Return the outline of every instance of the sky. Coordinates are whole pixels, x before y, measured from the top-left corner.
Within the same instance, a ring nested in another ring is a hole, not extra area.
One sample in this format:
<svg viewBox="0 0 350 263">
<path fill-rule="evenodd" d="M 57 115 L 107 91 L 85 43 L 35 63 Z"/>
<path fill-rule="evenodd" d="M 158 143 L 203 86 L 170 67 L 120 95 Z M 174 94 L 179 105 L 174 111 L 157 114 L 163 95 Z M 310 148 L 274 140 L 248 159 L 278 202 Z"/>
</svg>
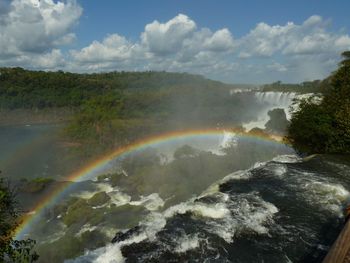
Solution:
<svg viewBox="0 0 350 263">
<path fill-rule="evenodd" d="M 0 0 L 0 67 L 12 67 L 17 66 L 29 69 L 54 71 L 59 70 L 75 72 L 142 71 L 149 70 L 179 72 L 187 72 L 230 83 L 249 83 L 253 84 L 270 83 L 278 80 L 293 83 L 325 78 L 336 69 L 342 52 L 350 49 L 350 21 L 349 17 L 350 1 L 346 0 L 323 1 L 319 0 L 297 1 L 257 0 L 234 1 L 230 0 L 99 0 Z"/>
</svg>

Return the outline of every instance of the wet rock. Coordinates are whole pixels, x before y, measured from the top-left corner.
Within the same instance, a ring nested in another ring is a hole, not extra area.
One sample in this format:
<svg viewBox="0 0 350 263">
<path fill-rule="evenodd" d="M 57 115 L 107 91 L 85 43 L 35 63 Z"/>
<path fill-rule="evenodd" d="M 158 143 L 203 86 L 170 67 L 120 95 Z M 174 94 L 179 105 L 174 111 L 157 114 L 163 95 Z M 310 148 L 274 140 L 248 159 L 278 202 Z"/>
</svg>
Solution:
<svg viewBox="0 0 350 263">
<path fill-rule="evenodd" d="M 88 204 L 92 206 L 100 206 L 106 203 L 111 199 L 109 195 L 105 192 L 100 192 L 95 194 L 88 200 Z"/>
<path fill-rule="evenodd" d="M 111 242 L 114 243 L 118 243 L 123 241 L 129 238 L 134 235 L 140 234 L 141 232 L 141 227 L 139 226 L 137 226 L 125 232 L 118 232 L 112 240 Z"/>
</svg>

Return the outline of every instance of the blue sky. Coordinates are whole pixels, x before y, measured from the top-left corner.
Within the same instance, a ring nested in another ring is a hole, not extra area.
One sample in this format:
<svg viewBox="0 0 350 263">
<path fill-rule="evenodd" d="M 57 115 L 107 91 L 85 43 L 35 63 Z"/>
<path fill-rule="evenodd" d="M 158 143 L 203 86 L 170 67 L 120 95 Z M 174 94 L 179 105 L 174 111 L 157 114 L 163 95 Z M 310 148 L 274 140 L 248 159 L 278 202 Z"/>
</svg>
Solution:
<svg viewBox="0 0 350 263">
<path fill-rule="evenodd" d="M 148 70 L 185 71 L 228 82 L 243 83 L 264 83 L 279 80 L 287 82 L 295 82 L 323 78 L 335 69 L 340 59 L 339 55 L 342 51 L 350 49 L 350 21 L 348 13 L 350 9 L 350 1 L 277 1 L 179 0 L 175 1 L 159 0 L 138 1 L 134 0 L 106 0 L 100 1 L 74 0 L 0 0 L 0 66 L 19 66 L 32 69 L 55 70 L 63 70 L 77 72 L 95 72 L 121 70 L 139 71 Z"/>
<path fill-rule="evenodd" d="M 114 32 L 132 38 L 137 38 L 145 25 L 155 20 L 166 21 L 181 13 L 185 14 L 193 19 L 199 26 L 210 28 L 214 30 L 226 27 L 230 29 L 235 36 L 239 37 L 247 33 L 259 22 L 265 22 L 272 25 L 279 24 L 284 24 L 289 21 L 292 21 L 299 24 L 312 15 L 319 15 L 326 19 L 332 19 L 332 27 L 335 31 L 343 27 L 349 34 L 350 26 L 349 12 L 350 8 L 350 1 L 344 0 L 340 1 L 300 0 L 287 1 L 275 0 L 246 0 L 242 1 L 222 0 L 217 1 L 213 0 L 149 0 L 145 1 L 133 0 L 117 1 L 113 0 L 93 1 L 86 1 L 80 0 L 79 3 L 83 6 L 85 11 L 77 32 L 83 42 L 87 43 L 95 39 L 101 39 L 107 34 Z"/>
</svg>

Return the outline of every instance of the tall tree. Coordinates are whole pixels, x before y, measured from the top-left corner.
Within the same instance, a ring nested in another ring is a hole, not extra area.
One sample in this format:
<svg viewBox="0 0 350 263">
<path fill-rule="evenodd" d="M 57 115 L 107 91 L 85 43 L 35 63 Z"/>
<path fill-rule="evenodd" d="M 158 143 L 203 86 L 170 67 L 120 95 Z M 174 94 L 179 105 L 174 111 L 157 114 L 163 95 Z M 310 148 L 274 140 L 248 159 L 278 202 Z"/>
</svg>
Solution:
<svg viewBox="0 0 350 263">
<path fill-rule="evenodd" d="M 0 262 L 21 263 L 27 263 L 36 261 L 39 257 L 33 250 L 34 244 L 35 246 L 35 241 L 30 239 L 24 240 L 14 240 L 13 237 L 14 232 L 18 224 L 19 213 L 15 199 L 14 191 L 10 187 L 8 182 L 2 178 L 0 178 Z"/>
</svg>

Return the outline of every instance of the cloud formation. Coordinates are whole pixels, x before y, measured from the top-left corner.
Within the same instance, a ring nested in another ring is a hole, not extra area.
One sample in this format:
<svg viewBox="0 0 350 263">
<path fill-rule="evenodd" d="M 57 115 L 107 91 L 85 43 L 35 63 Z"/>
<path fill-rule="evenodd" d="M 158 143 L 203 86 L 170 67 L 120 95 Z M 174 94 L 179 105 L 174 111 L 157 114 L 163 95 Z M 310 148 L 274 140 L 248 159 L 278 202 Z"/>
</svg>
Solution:
<svg viewBox="0 0 350 263">
<path fill-rule="evenodd" d="M 262 22 L 245 35 L 237 39 L 227 27 L 214 31 L 208 28 L 199 28 L 194 20 L 182 13 L 167 21 L 161 22 L 156 20 L 146 25 L 135 42 L 113 31 L 102 40 L 96 40 L 81 49 L 61 51 L 62 47 L 72 42 L 75 38 L 73 30 L 82 13 L 82 8 L 73 0 L 53 2 L 53 0 L 0 0 L 0 66 L 20 66 L 47 69 L 60 69 L 81 72 L 91 72 L 121 70 L 148 70 L 186 71 L 225 81 L 254 83 L 278 80 L 296 82 L 326 77 L 336 66 L 341 52 L 350 49 L 350 38 L 348 34 L 340 32 L 332 32 L 329 28 L 330 22 L 316 15 L 310 17 L 300 24 L 289 22 L 283 25 L 272 25 Z"/>
<path fill-rule="evenodd" d="M 61 52 L 54 49 L 70 43 L 75 39 L 75 35 L 71 32 L 72 28 L 78 21 L 82 13 L 82 8 L 73 0 L 69 0 L 66 2 L 55 2 L 51 0 L 15 0 L 11 1 L 5 0 L 0 0 L 0 63 L 3 65 L 7 63 L 17 65 L 27 66 L 26 62 L 35 63 L 39 67 L 46 68 L 50 63 L 45 62 L 47 57 L 53 54 L 56 55 Z M 46 63 L 42 65 L 38 64 L 40 60 Z"/>
<path fill-rule="evenodd" d="M 74 63 L 78 63 L 80 68 L 87 71 L 104 70 L 155 70 L 186 71 L 205 74 L 208 69 L 223 61 L 225 54 L 232 53 L 235 47 L 234 40 L 230 31 L 226 28 L 213 32 L 207 28 L 198 29 L 196 23 L 187 16 L 180 14 L 172 19 L 164 23 L 156 21 L 146 25 L 144 30 L 140 35 L 139 41 L 133 43 L 129 41 L 124 37 L 117 34 L 110 35 L 101 41 L 95 41 L 88 46 L 78 50 L 74 50 L 70 52 Z"/>
<path fill-rule="evenodd" d="M 155 21 L 145 26 L 145 31 L 141 35 L 141 42 L 147 50 L 157 56 L 161 56 L 166 55 L 173 54 L 180 51 L 183 47 L 187 39 L 191 38 L 197 28 L 195 22 L 185 15 L 180 14 L 164 24 L 157 21 Z"/>
<path fill-rule="evenodd" d="M 246 36 L 242 39 L 241 43 L 243 47 L 239 57 L 265 56 L 270 57 L 277 53 L 281 53 L 284 55 L 305 55 L 320 54 L 336 52 L 340 52 L 350 47 L 350 39 L 348 35 L 335 34 L 327 31 L 327 27 L 328 23 L 322 19 L 322 17 L 314 15 L 307 19 L 302 25 L 297 25 L 292 22 L 288 22 L 286 25 L 282 26 L 279 25 L 271 26 L 265 23 L 260 23 Z"/>
</svg>

